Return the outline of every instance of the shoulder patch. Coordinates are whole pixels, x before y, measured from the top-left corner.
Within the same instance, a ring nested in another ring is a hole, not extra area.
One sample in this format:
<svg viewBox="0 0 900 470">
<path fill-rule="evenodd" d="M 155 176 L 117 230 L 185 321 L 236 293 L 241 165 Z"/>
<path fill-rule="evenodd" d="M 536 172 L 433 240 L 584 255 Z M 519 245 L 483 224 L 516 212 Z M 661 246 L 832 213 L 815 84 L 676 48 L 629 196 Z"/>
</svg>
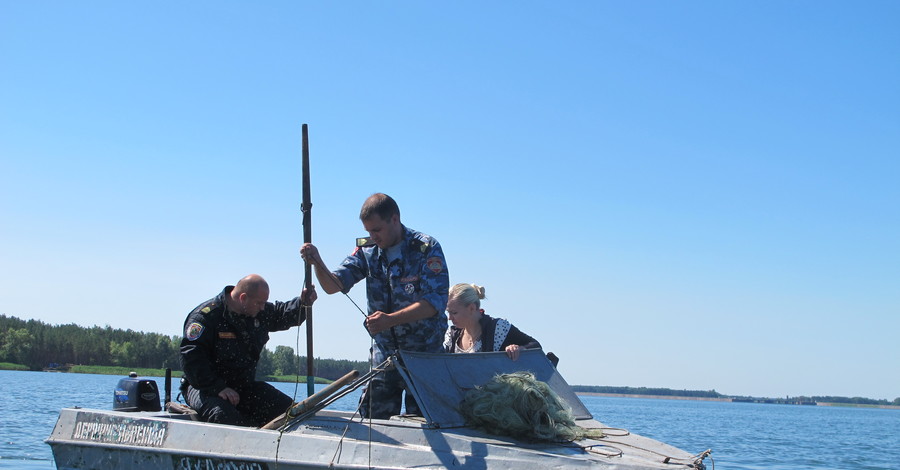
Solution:
<svg viewBox="0 0 900 470">
<path fill-rule="evenodd" d="M 429 249 L 430 245 L 429 242 L 419 238 L 412 238 L 410 241 L 410 245 L 413 250 L 418 249 L 421 253 L 425 253 Z"/>
<path fill-rule="evenodd" d="M 203 308 L 202 307 L 201 312 L 206 314 L 210 313 L 211 309 L 210 306 L 207 306 Z"/>
<path fill-rule="evenodd" d="M 185 333 L 185 337 L 190 341 L 194 341 L 198 339 L 202 334 L 204 330 L 204 326 L 198 322 L 194 322 L 187 326 Z"/>
</svg>

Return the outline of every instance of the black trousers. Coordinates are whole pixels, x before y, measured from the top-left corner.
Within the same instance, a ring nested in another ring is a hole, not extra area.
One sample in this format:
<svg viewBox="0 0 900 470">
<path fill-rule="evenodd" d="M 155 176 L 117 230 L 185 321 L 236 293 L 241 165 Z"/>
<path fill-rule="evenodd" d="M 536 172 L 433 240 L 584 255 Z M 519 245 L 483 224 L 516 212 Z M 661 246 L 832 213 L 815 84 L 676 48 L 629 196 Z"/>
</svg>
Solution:
<svg viewBox="0 0 900 470">
<path fill-rule="evenodd" d="M 201 420 L 213 423 L 258 427 L 263 425 L 287 411 L 293 404 L 292 399 L 266 382 L 257 381 L 240 387 L 232 387 L 240 396 L 239 402 L 236 406 L 215 394 L 205 393 L 189 386 L 185 395 L 185 400 L 190 407 L 197 411 Z"/>
</svg>

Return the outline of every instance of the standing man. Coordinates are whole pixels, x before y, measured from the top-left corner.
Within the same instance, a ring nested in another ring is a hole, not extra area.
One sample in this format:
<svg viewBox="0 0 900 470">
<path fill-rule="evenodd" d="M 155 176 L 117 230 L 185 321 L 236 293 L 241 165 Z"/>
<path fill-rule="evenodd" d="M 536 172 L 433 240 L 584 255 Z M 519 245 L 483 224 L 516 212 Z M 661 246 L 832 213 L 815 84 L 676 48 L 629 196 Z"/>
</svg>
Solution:
<svg viewBox="0 0 900 470">
<path fill-rule="evenodd" d="M 201 420 L 215 423 L 248 426 L 261 426 L 285 412 L 293 403 L 291 398 L 267 383 L 255 379 L 257 363 L 269 337 L 269 332 L 286 330 L 299 325 L 306 319 L 306 308 L 316 300 L 315 290 L 303 290 L 302 295 L 287 302 L 268 302 L 269 286 L 261 276 L 252 274 L 243 278 L 234 286 L 226 286 L 220 294 L 196 307 L 186 318 L 180 352 L 183 371 L 182 391 L 189 406 L 196 410 Z"/>
<path fill-rule="evenodd" d="M 302 258 L 313 265 L 320 284 L 326 293 L 347 292 L 359 281 L 366 279 L 368 310 L 365 326 L 374 339 L 375 347 L 370 351 L 373 364 L 379 364 L 396 350 L 428 352 L 441 352 L 444 333 L 447 327 L 446 307 L 449 285 L 449 277 L 443 252 L 437 240 L 425 234 L 410 229 L 401 224 L 399 206 L 390 196 L 376 192 L 363 203 L 359 218 L 370 237 L 357 240 L 357 247 L 333 273 L 327 269 L 316 247 L 306 243 L 301 249 Z M 396 369 L 376 375 L 361 397 L 361 412 L 364 417 L 383 419 L 400 414 L 403 390 L 407 387 Z M 405 402 L 407 414 L 420 414 L 419 408 L 413 397 L 407 392 Z"/>
</svg>

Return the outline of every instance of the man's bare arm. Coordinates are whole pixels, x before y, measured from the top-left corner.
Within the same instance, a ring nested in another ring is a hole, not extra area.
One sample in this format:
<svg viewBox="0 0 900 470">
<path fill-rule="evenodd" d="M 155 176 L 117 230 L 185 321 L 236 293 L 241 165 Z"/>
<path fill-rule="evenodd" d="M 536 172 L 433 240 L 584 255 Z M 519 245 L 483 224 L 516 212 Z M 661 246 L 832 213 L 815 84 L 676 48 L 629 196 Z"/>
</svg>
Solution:
<svg viewBox="0 0 900 470">
<path fill-rule="evenodd" d="M 313 265 L 319 283 L 323 290 L 328 294 L 333 294 L 343 290 L 343 285 L 340 279 L 333 273 L 328 270 L 323 261 L 316 247 L 310 243 L 306 243 L 301 248 L 301 257 L 306 261 Z"/>
</svg>

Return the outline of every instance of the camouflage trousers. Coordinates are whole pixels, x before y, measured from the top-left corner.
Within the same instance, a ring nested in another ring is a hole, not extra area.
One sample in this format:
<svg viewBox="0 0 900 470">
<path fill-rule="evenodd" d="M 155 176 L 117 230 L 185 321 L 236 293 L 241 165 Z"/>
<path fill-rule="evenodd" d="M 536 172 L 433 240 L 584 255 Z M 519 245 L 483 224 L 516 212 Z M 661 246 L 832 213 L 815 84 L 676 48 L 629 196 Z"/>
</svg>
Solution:
<svg viewBox="0 0 900 470">
<path fill-rule="evenodd" d="M 411 393 L 406 389 L 406 385 L 399 372 L 395 369 L 391 369 L 375 376 L 364 390 L 360 399 L 360 413 L 364 418 L 387 419 L 392 416 L 401 414 L 401 405 L 405 403 L 405 414 L 422 415 L 419 407 Z M 405 391 L 405 400 L 403 395 Z"/>
</svg>

